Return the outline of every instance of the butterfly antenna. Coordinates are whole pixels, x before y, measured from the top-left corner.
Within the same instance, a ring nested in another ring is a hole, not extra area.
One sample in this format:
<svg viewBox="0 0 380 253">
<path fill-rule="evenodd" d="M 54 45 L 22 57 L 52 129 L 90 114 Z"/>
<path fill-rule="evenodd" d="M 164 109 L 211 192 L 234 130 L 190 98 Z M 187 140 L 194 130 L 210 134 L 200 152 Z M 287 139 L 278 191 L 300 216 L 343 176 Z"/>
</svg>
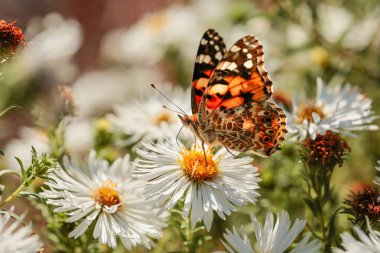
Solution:
<svg viewBox="0 0 380 253">
<path fill-rule="evenodd" d="M 151 84 L 152 87 L 163 97 L 177 108 L 181 111 L 182 114 L 186 115 L 186 113 L 177 105 L 172 101 L 163 93 L 157 88 L 156 88 L 154 84 Z M 166 106 L 165 108 L 167 108 Z"/>
<path fill-rule="evenodd" d="M 182 112 L 174 110 L 173 109 L 168 107 L 164 105 L 162 105 L 163 108 L 178 114 L 182 114 Z"/>
</svg>

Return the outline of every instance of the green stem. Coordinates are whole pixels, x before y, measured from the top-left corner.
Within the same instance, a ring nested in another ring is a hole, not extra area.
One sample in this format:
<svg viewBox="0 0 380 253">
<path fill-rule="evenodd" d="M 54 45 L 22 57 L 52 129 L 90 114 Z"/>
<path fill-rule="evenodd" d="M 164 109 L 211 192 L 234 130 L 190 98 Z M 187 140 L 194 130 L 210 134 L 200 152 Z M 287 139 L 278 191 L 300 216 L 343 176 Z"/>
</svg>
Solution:
<svg viewBox="0 0 380 253">
<path fill-rule="evenodd" d="M 195 253 L 195 248 L 193 244 L 194 244 L 193 239 L 194 241 L 193 231 L 191 227 L 191 224 L 190 219 L 188 216 L 185 220 L 186 229 L 185 234 L 186 241 L 185 244 L 185 252 L 188 253 Z"/>
<path fill-rule="evenodd" d="M 320 187 L 317 188 L 320 188 L 315 190 L 318 190 L 317 195 L 317 204 L 318 208 L 319 220 L 321 225 L 322 239 L 324 243 L 327 241 L 326 229 L 325 224 L 325 220 L 323 208 L 324 202 L 323 204 L 321 193 Z"/>
<path fill-rule="evenodd" d="M 9 202 L 18 195 L 25 186 L 25 185 L 24 181 L 14 192 L 3 201 L 0 204 L 0 208 Z"/>
</svg>

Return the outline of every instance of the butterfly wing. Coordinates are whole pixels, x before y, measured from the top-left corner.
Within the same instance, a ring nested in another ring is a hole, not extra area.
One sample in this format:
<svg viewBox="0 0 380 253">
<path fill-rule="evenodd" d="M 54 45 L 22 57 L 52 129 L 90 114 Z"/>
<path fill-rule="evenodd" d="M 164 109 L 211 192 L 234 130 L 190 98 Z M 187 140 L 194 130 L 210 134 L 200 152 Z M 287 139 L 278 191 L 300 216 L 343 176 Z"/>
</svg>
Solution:
<svg viewBox="0 0 380 253">
<path fill-rule="evenodd" d="M 191 96 L 192 110 L 193 114 L 198 113 L 198 109 L 204 92 L 206 87 L 209 82 L 210 77 L 213 71 L 226 52 L 226 48 L 223 40 L 217 32 L 212 29 L 208 29 L 202 37 L 197 54 L 195 63 L 192 81 L 192 89 Z"/>
<path fill-rule="evenodd" d="M 262 44 L 252 35 L 247 35 L 235 43 L 218 64 L 213 72 L 201 102 L 202 104 L 202 110 L 200 113 L 200 121 L 211 114 L 217 108 L 224 108 L 229 109 L 253 102 L 259 102 L 266 101 L 272 94 L 271 88 L 272 84 L 268 74 L 264 68 L 263 53 Z"/>
<path fill-rule="evenodd" d="M 279 145 L 284 139 L 287 132 L 285 121 L 286 117 L 282 109 L 275 104 L 267 101 L 257 102 L 246 103 L 241 106 L 227 109 L 223 109 L 220 107 L 216 108 L 212 116 L 206 119 L 206 123 L 213 131 L 215 138 L 215 142 L 224 146 L 228 149 L 244 152 L 250 151 L 261 156 L 267 157 L 277 150 Z"/>
</svg>

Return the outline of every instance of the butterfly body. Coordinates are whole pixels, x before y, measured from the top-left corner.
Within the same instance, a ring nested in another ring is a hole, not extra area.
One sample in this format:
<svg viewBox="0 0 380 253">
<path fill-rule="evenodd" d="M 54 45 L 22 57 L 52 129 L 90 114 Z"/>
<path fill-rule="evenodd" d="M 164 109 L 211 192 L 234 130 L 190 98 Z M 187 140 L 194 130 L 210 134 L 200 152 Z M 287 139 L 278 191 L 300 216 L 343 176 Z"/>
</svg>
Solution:
<svg viewBox="0 0 380 253">
<path fill-rule="evenodd" d="M 254 36 L 248 35 L 239 40 L 227 52 L 222 38 L 213 30 L 209 28 L 203 36 L 198 51 L 194 71 L 192 89 L 192 107 L 193 115 L 180 116 L 183 124 L 192 130 L 197 137 L 210 146 L 222 145 L 229 149 L 244 152 L 249 151 L 266 157 L 275 152 L 286 133 L 285 115 L 280 107 L 273 103 L 268 101 L 272 93 L 271 89 L 272 83 L 263 66 L 263 55 L 262 46 Z"/>
</svg>

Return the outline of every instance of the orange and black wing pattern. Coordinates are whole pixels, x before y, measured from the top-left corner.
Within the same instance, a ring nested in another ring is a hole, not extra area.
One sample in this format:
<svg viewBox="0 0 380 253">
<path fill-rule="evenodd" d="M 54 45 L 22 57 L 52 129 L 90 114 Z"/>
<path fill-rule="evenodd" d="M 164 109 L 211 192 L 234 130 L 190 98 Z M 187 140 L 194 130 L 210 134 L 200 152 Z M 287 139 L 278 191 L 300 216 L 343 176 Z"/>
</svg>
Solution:
<svg viewBox="0 0 380 253">
<path fill-rule="evenodd" d="M 215 109 L 211 117 L 206 117 L 206 125 L 212 128 L 216 138 L 216 143 L 222 145 L 228 149 L 235 150 L 241 152 L 251 152 L 264 157 L 268 157 L 276 151 L 281 143 L 285 138 L 287 132 L 286 127 L 286 117 L 284 111 L 274 103 L 267 101 L 261 102 L 253 102 L 244 104 L 244 105 L 228 109 L 219 107 Z"/>
<path fill-rule="evenodd" d="M 191 100 L 192 106 L 192 113 L 194 114 L 198 113 L 199 106 L 204 92 L 208 84 L 213 71 L 226 52 L 226 48 L 222 38 L 217 32 L 212 29 L 208 29 L 204 34 L 201 39 L 199 47 L 196 58 L 193 75 L 192 84 Z"/>
<path fill-rule="evenodd" d="M 272 83 L 267 72 L 264 68 L 263 49 L 259 41 L 252 35 L 248 35 L 237 41 L 223 57 L 214 70 L 206 89 L 202 107 L 204 111 L 200 114 L 204 117 L 210 114 L 215 108 L 228 109 L 241 106 L 241 105 L 253 102 L 261 102 L 266 101 L 270 97 L 272 93 L 271 89 Z"/>
</svg>

